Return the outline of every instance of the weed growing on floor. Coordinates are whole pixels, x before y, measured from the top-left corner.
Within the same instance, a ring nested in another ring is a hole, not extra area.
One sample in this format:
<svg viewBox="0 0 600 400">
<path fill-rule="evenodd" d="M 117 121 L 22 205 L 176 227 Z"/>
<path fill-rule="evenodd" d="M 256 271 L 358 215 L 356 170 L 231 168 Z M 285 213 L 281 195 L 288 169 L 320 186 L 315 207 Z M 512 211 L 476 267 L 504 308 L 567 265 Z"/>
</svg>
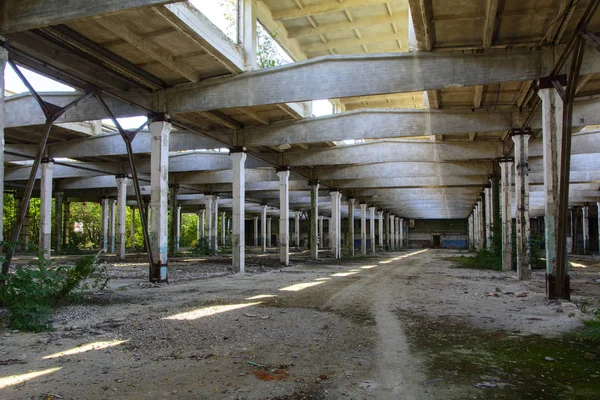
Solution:
<svg viewBox="0 0 600 400">
<path fill-rule="evenodd" d="M 584 326 L 585 326 L 583 331 L 578 334 L 578 339 L 582 341 L 593 342 L 600 342 L 600 309 L 596 309 L 594 312 L 594 316 L 593 319 L 584 321 Z"/>
<path fill-rule="evenodd" d="M 214 255 L 214 250 L 211 248 L 208 237 L 201 237 L 193 243 L 190 251 L 193 256 L 210 256 Z"/>
<path fill-rule="evenodd" d="M 51 319 L 53 310 L 59 305 L 79 301 L 83 298 L 83 293 L 87 291 L 99 291 L 104 289 L 109 279 L 104 268 L 98 265 L 95 257 L 89 256 L 83 257 L 73 266 L 55 266 L 40 254 L 37 259 L 33 261 L 26 267 L 17 267 L 13 273 L 0 276 L 6 282 L 0 289 L 0 300 L 10 313 L 10 325 L 12 329 L 37 332 L 44 331 L 52 329 Z"/>
</svg>

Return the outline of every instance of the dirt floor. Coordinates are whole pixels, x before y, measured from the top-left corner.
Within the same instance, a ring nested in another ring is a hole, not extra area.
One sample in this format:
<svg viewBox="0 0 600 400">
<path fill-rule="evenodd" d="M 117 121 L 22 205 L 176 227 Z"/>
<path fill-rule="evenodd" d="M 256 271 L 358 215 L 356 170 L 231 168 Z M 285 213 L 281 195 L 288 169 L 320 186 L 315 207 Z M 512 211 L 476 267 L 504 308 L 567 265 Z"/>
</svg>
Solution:
<svg viewBox="0 0 600 400">
<path fill-rule="evenodd" d="M 325 259 L 317 263 L 307 261 L 307 252 L 294 253 L 291 267 L 280 268 L 275 251 L 265 256 L 249 253 L 246 275 L 231 275 L 229 257 L 170 260 L 170 285 L 146 284 L 147 271 L 141 255 L 122 263 L 107 261 L 112 279 L 106 293 L 93 295 L 84 304 L 61 308 L 54 317 L 55 332 L 35 334 L 4 330 L 0 332 L 0 399 L 443 399 L 488 398 L 507 399 L 600 399 L 600 348 L 579 342 L 571 332 L 580 329 L 589 309 L 600 307 L 600 257 L 572 258 L 573 302 L 548 302 L 544 297 L 544 272 L 536 269 L 531 282 L 517 282 L 514 273 L 461 269 L 450 258 L 464 253 L 450 250 L 413 250 L 340 260 Z"/>
</svg>

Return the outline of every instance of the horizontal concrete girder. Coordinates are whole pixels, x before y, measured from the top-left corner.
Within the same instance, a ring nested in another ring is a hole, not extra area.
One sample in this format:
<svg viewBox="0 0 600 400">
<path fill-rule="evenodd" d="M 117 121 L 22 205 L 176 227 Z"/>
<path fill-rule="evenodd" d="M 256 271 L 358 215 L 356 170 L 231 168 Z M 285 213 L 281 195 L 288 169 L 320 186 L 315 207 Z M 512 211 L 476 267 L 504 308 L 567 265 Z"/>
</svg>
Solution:
<svg viewBox="0 0 600 400">
<path fill-rule="evenodd" d="M 115 175 L 120 173 L 121 169 L 119 163 L 72 163 L 73 166 L 58 164 L 53 167 L 53 179 L 70 178 L 80 178 L 100 176 L 110 174 L 113 180 Z M 22 167 L 13 167 L 5 169 L 4 180 L 7 181 L 17 181 L 28 180 L 31 169 L 31 166 L 24 166 Z M 40 179 L 41 171 L 37 172 L 36 179 Z"/>
<path fill-rule="evenodd" d="M 380 188 L 404 188 L 423 187 L 446 186 L 478 186 L 480 187 L 489 183 L 489 179 L 488 175 L 482 175 L 478 176 L 457 176 L 425 177 L 397 178 L 375 178 L 327 181 L 331 186 L 342 189 Z"/>
<path fill-rule="evenodd" d="M 477 162 L 441 162 L 441 163 L 422 161 L 414 162 L 394 162 L 369 164 L 357 166 L 331 167 L 315 169 L 311 169 L 314 178 L 321 180 L 356 179 L 381 178 L 400 178 L 423 177 L 466 175 L 487 175 L 491 174 L 493 170 L 491 162 L 487 163 Z"/>
<path fill-rule="evenodd" d="M 309 166 L 355 164 L 365 164 L 381 162 L 420 161 L 442 162 L 457 161 L 491 160 L 501 156 L 503 149 L 501 143 L 483 142 L 459 143 L 409 142 L 376 142 L 307 152 L 287 153 L 283 155 L 283 164 L 290 166 Z"/>
<path fill-rule="evenodd" d="M 48 145 L 48 153 L 51 158 L 58 158 L 98 157 L 119 156 L 126 155 L 126 148 L 122 138 L 118 133 L 113 133 L 88 138 L 71 140 L 67 142 L 53 143 Z M 180 151 L 202 149 L 214 149 L 223 147 L 223 144 L 215 140 L 194 133 L 173 131 L 170 135 L 169 140 L 170 151 Z M 151 134 L 147 131 L 140 131 L 132 142 L 133 152 L 137 154 L 142 153 L 149 154 L 151 149 Z M 6 150 L 12 152 L 33 157 L 36 151 L 37 145 L 6 145 Z"/>
<path fill-rule="evenodd" d="M 505 82 L 533 80 L 540 78 L 543 70 L 542 59 L 551 53 L 551 49 L 514 48 L 481 52 L 420 52 L 384 54 L 338 55 L 325 56 L 277 67 L 244 73 L 237 76 L 168 89 L 164 93 L 167 110 L 172 113 L 305 101 L 322 99 L 442 89 L 455 86 L 474 86 Z M 597 73 L 600 68 L 598 61 L 600 56 L 591 48 L 586 52 L 581 74 Z"/>
</svg>

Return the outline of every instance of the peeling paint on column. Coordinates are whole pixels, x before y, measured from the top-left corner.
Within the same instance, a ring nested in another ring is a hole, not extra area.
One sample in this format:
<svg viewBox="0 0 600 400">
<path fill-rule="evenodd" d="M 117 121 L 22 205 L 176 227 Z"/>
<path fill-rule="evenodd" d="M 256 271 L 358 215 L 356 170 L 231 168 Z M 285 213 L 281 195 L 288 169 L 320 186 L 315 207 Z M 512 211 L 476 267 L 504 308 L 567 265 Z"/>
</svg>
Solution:
<svg viewBox="0 0 600 400">
<path fill-rule="evenodd" d="M 500 161 L 501 173 L 501 202 L 500 200 L 501 210 L 502 238 L 502 267 L 503 271 L 508 271 L 513 269 L 512 264 L 512 219 L 511 196 L 511 172 L 514 164 L 508 160 Z"/>
<path fill-rule="evenodd" d="M 511 136 L 515 146 L 514 150 L 515 158 L 515 166 L 516 174 L 515 185 L 517 212 L 516 218 L 517 238 L 516 248 L 517 250 L 517 274 L 519 280 L 531 280 L 530 232 L 529 209 L 529 177 L 528 154 L 528 142 L 531 135 L 521 132 L 520 134 Z"/>
</svg>

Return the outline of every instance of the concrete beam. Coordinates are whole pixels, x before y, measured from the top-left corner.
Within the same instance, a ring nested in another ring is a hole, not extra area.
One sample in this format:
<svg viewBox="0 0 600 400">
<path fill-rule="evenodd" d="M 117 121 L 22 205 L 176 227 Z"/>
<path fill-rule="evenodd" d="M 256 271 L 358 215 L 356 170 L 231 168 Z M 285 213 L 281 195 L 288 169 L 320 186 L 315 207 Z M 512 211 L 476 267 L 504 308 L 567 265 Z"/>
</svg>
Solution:
<svg viewBox="0 0 600 400">
<path fill-rule="evenodd" d="M 509 130 L 513 125 L 513 115 L 505 113 L 497 113 L 491 116 L 486 113 L 476 112 L 462 112 L 439 110 L 362 110 L 323 117 L 306 119 L 292 123 L 282 123 L 264 127 L 241 130 L 244 146 L 267 146 L 285 144 L 316 143 L 321 142 L 354 139 L 375 139 L 421 136 L 436 134 L 462 134 L 468 132 L 491 132 Z"/>
<path fill-rule="evenodd" d="M 119 134 L 115 133 L 88 138 L 73 140 L 66 142 L 48 144 L 48 150 L 49 156 L 55 158 L 101 157 L 114 156 L 121 156 L 127 154 L 125 144 Z M 214 140 L 194 133 L 173 131 L 170 135 L 169 142 L 170 152 L 199 149 L 214 149 L 223 147 L 223 144 Z M 151 151 L 151 135 L 149 131 L 143 131 L 138 133 L 132 143 L 133 153 L 140 153 L 149 154 Z M 7 150 L 13 150 L 18 153 L 22 153 L 21 149 L 27 149 L 27 155 L 33 152 L 36 145 L 26 146 L 22 145 L 7 146 Z"/>
<path fill-rule="evenodd" d="M 317 150 L 305 153 L 286 153 L 283 157 L 283 165 L 296 166 L 308 166 L 354 164 L 365 164 L 382 162 L 417 161 L 425 160 L 435 162 L 464 161 L 489 160 L 500 157 L 503 153 L 502 143 L 484 142 L 456 143 L 440 142 L 383 142 L 370 143 L 322 150 Z"/>
<path fill-rule="evenodd" d="M 326 98 L 334 98 L 443 89 L 447 87 L 484 85 L 492 83 L 533 80 L 542 76 L 542 55 L 550 50 L 519 48 L 510 50 L 478 52 L 430 52 L 396 53 L 373 55 L 342 55 L 326 56 L 273 68 L 249 72 L 234 77 L 215 80 L 168 89 L 164 92 L 167 109 L 171 112 L 184 112 L 316 100 Z M 591 51 L 587 53 L 582 73 L 600 69 L 595 63 L 600 57 Z M 286 90 L 281 90 L 281 82 L 286 82 Z M 328 79 L 335 74 L 336 80 Z"/>
<path fill-rule="evenodd" d="M 102 1 L 92 0 L 4 0 L 0 5 L 0 34 L 29 30 L 51 25 L 64 24 L 78 19 L 96 16 L 113 14 L 140 7 L 147 7 L 176 2 L 178 0 L 106 0 Z"/>
</svg>

